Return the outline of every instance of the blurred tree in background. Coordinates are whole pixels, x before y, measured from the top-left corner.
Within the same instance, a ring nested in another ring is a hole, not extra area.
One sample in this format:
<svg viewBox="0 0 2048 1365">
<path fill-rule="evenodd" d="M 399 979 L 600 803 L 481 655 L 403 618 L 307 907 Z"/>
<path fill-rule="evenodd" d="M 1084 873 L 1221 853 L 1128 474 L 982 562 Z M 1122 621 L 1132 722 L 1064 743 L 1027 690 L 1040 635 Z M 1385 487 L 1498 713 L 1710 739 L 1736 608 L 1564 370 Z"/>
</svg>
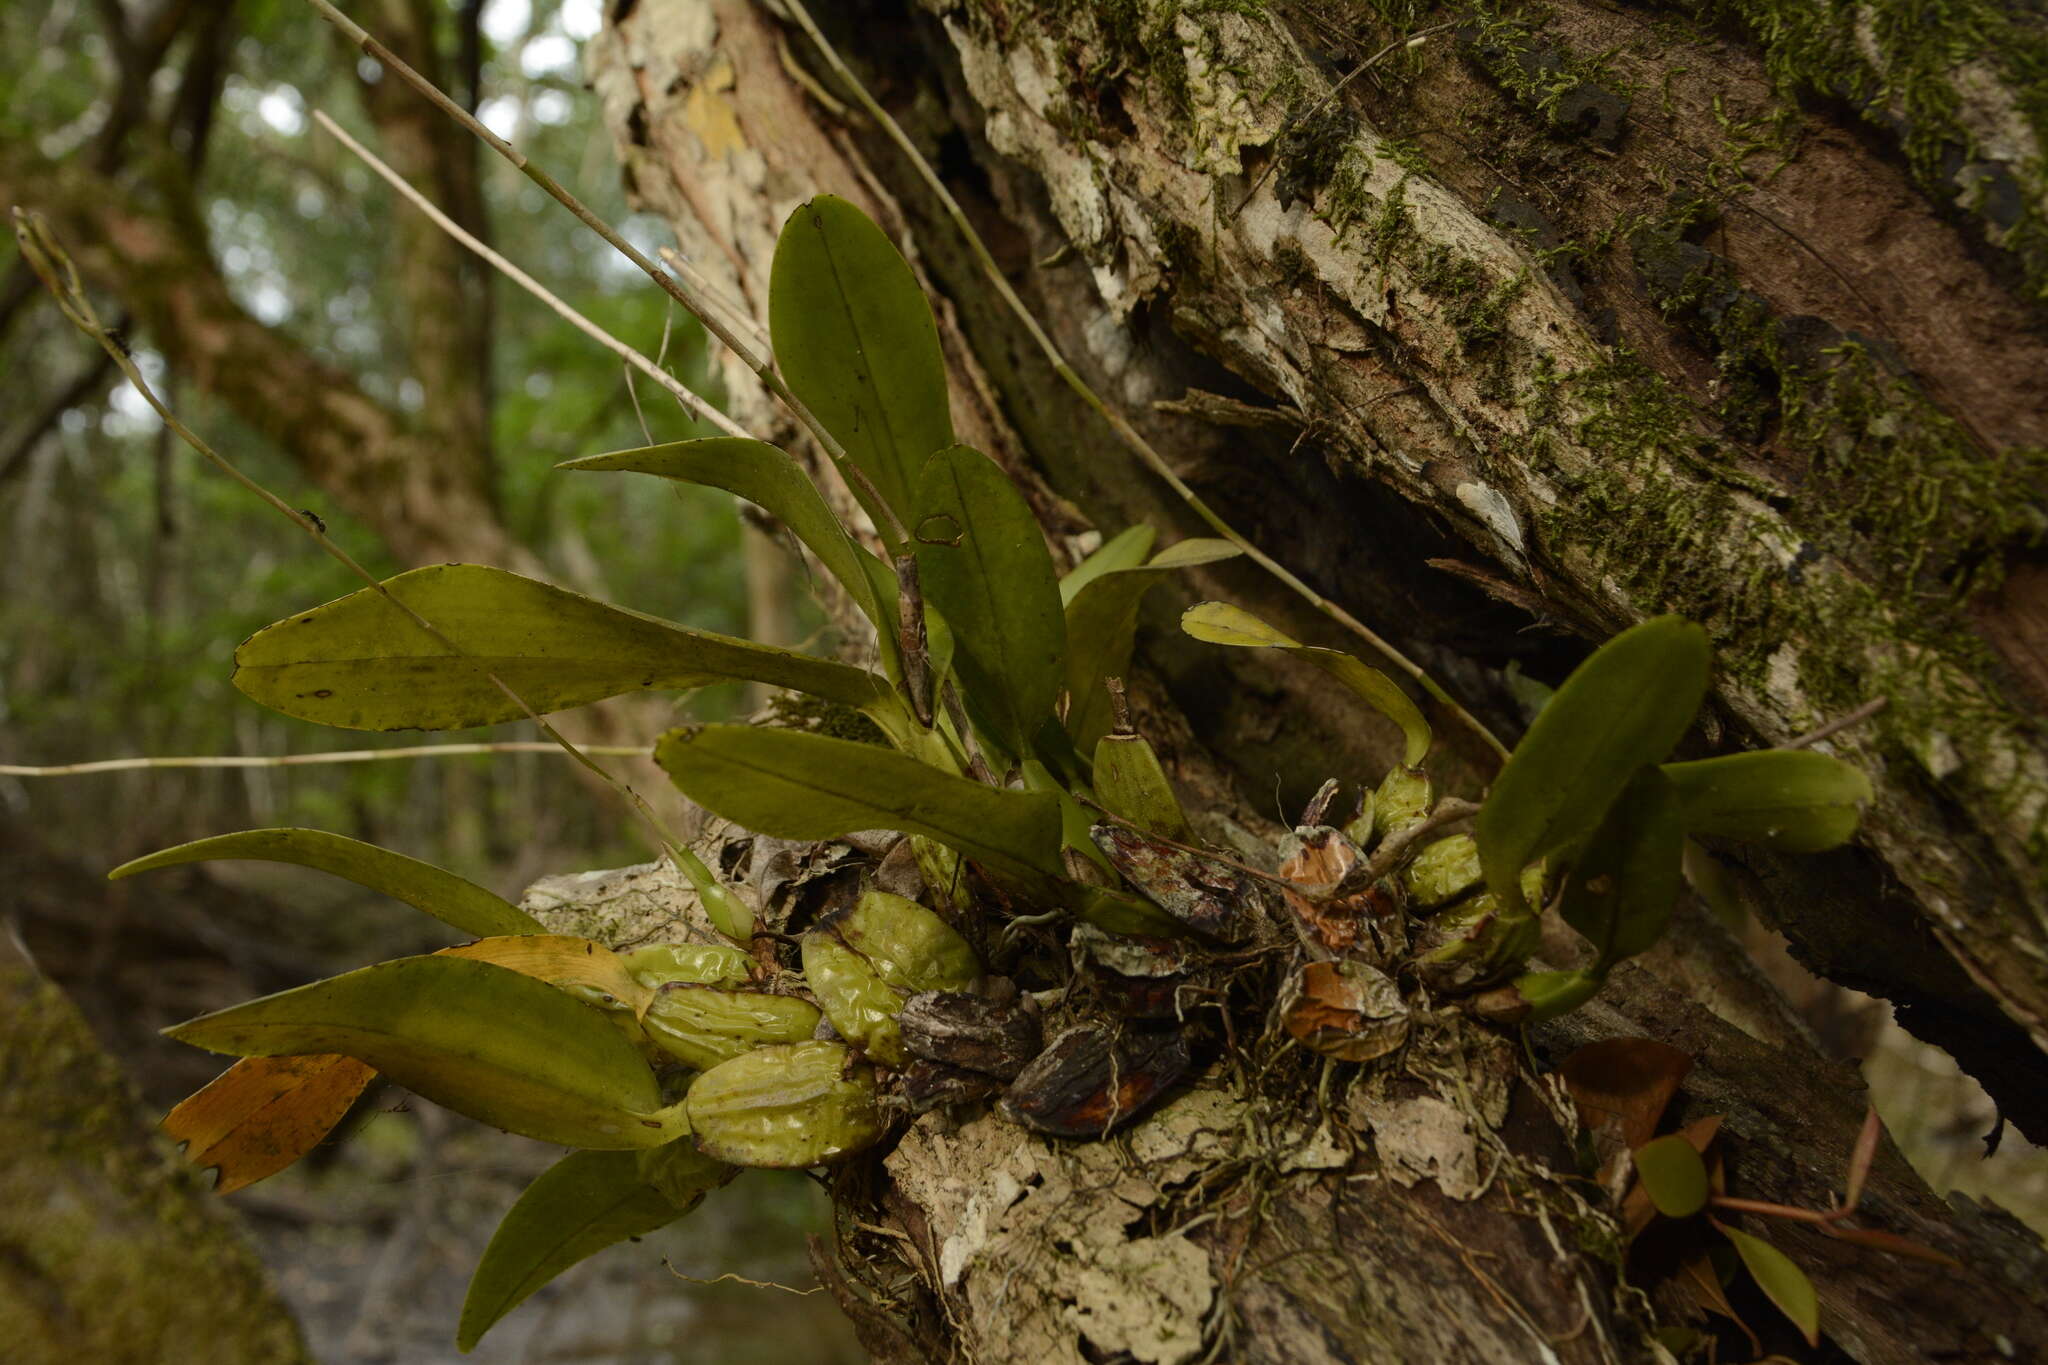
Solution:
<svg viewBox="0 0 2048 1365">
<path fill-rule="evenodd" d="M 0 198 L 49 212 L 174 406 L 261 480 L 323 517 L 338 540 L 379 574 L 447 559 L 503 564 L 694 625 L 732 632 L 745 627 L 739 523 L 728 499 L 693 489 L 655 495 L 631 481 L 558 479 L 550 466 L 575 455 L 693 434 L 689 421 L 659 394 L 636 407 L 617 364 L 405 207 L 308 119 L 323 108 L 480 234 L 598 321 L 694 379 L 702 375 L 700 334 L 632 271 L 516 175 L 287 0 L 60 3 L 0 11 L 0 43 L 27 57 L 0 75 Z M 246 495 L 202 470 L 45 302 L 18 261 L 0 278 L 0 366 L 18 400 L 0 421 L 0 572 L 12 586 L 0 608 L 0 713 L 11 763 L 54 763 L 137 754 L 276 754 L 354 746 L 246 703 L 226 682 L 234 645 L 288 604 L 341 595 L 355 584 Z M 161 770 L 33 784 L 0 777 L 0 810 L 45 834 L 89 827 L 95 861 L 242 825 L 302 823 L 385 842 L 512 890 L 535 870 L 635 851 L 624 821 L 588 800 L 557 757 L 523 756 L 252 771 Z M 388 1 L 368 15 L 401 51 L 642 237 L 659 228 L 626 215 L 606 142 L 578 88 L 577 42 L 598 26 L 597 0 Z M 713 695 L 694 709 L 719 715 L 736 699 Z"/>
<path fill-rule="evenodd" d="M 637 399 L 617 362 L 450 241 L 311 122 L 324 109 L 461 221 L 585 313 L 701 389 L 712 380 L 696 325 L 509 168 L 356 53 L 296 0 L 60 0 L 0 7 L 0 202 L 47 213 L 159 392 L 230 459 L 324 524 L 374 574 L 457 558 L 506 566 L 693 626 L 748 631 L 742 524 L 729 498 L 704 490 L 555 475 L 557 460 L 700 433 L 643 379 Z M 644 857 L 636 826 L 554 754 L 537 753 L 265 769 L 150 769 L 34 781 L 0 775 L 0 874 L 13 893 L 0 913 L 126 1064 L 155 1112 L 212 1074 L 208 1059 L 157 1039 L 158 1026 L 245 996 L 433 943 L 433 926 L 395 903 L 266 864 L 111 887 L 100 874 L 132 854 L 229 829 L 305 824 L 430 858 L 513 897 L 535 875 Z M 419 743 L 419 735 L 347 735 L 282 717 L 240 697 L 227 680 L 236 643 L 283 612 L 360 586 L 300 534 L 177 443 L 10 254 L 0 269 L 0 637 L 0 764 L 49 765 L 140 755 L 276 755 Z M 340 1156 L 237 1198 L 320 1359 L 453 1358 L 446 1331 L 476 1252 L 516 1191 L 554 1156 L 549 1148 L 493 1133 L 455 1133 L 438 1110 L 388 1094 L 368 1102 Z M 377 0 L 361 16 L 498 130 L 543 161 L 649 250 L 672 239 L 662 224 L 627 212 L 611 147 L 582 88 L 578 44 L 600 26 L 599 0 Z M 571 1311 L 536 1316 L 532 1340 L 624 1353 L 748 1319 L 762 1290 L 672 1290 L 660 1258 L 709 1274 L 722 1228 L 755 1249 L 737 1264 L 762 1277 L 795 1277 L 815 1203 L 794 1179 L 695 1226 L 704 1247 L 662 1244 L 583 1283 Z M 599 717 L 597 739 L 645 740 L 677 714 L 716 719 L 742 701 L 725 687 Z M 743 1351 L 831 1359 L 814 1324 L 837 1313 L 819 1297 Z M 86 1134 L 50 1131 L 51 1150 L 91 1171 L 113 1168 Z M 0 1055 L 54 1028 L 31 1010 L 0 1031 Z M 532 739 L 527 724 L 432 739 Z M 163 1348 L 129 1323 L 124 1349 L 144 1361 Z M 109 1227 L 147 1225 L 155 1207 L 126 1205 Z M 31 1233 L 56 1214 L 18 1208 Z M 224 1324 L 217 1359 L 241 1358 Z M 201 1182 L 167 1170 L 164 1188 Z"/>
</svg>

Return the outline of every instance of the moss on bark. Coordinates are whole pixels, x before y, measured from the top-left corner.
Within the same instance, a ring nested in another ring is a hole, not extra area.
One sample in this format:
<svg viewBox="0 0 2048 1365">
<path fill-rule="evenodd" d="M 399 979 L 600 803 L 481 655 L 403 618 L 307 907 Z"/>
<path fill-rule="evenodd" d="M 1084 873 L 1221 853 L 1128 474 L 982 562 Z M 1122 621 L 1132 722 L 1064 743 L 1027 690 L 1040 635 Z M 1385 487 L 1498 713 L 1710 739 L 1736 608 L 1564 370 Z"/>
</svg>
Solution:
<svg viewBox="0 0 2048 1365">
<path fill-rule="evenodd" d="M 69 1000 L 0 944 L 0 1152 L 0 1322 L 6 1323 L 5 1355 L 21 1365 L 156 1365 L 177 1360 L 222 1365 L 289 1365 L 310 1360 L 292 1319 L 268 1287 L 261 1265 L 226 1218 L 203 1207 L 205 1181 L 148 1131 L 123 1073 L 98 1045 Z"/>
</svg>

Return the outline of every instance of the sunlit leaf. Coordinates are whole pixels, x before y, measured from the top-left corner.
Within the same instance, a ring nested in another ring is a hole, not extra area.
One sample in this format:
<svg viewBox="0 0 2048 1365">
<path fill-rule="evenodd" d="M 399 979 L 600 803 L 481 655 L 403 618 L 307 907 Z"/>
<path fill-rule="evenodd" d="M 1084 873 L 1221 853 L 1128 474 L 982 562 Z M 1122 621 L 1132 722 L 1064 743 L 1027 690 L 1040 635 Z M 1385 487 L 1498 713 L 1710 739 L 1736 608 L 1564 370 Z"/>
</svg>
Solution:
<svg viewBox="0 0 2048 1365">
<path fill-rule="evenodd" d="M 216 1192 L 227 1195 L 289 1166 L 317 1146 L 340 1121 L 377 1072 L 348 1055 L 317 1055 L 244 1058 L 173 1108 L 160 1124 L 164 1134 L 184 1146 L 186 1156 L 197 1166 L 218 1169 Z"/>
<path fill-rule="evenodd" d="M 1156 532 L 1149 525 L 1140 524 L 1129 527 L 1103 543 L 1060 579 L 1062 606 L 1070 606 L 1081 589 L 1105 573 L 1137 567 L 1144 563 L 1156 539 Z"/>
<path fill-rule="evenodd" d="M 765 442 L 742 438 L 714 437 L 621 451 L 569 461 L 556 467 L 573 470 L 642 472 L 674 480 L 724 489 L 760 507 L 785 524 L 840 583 L 875 626 L 886 648 L 894 644 L 896 625 L 894 599 L 880 601 L 859 559 L 860 552 L 803 468 L 789 454 Z"/>
<path fill-rule="evenodd" d="M 1529 861 L 1578 843 L 1597 828 L 1635 772 L 1666 757 L 1695 716 L 1707 686 L 1709 647 L 1704 630 L 1676 616 L 1663 616 L 1634 627 L 1606 643 L 1575 670 L 1536 719 L 1496 779 L 1475 824 L 1488 884 L 1501 897 L 1520 904 L 1519 875 Z"/>
<path fill-rule="evenodd" d="M 244 831 L 195 841 L 129 861 L 107 874 L 116 880 L 163 867 L 215 859 L 275 861 L 316 868 L 402 901 L 466 933 L 481 937 L 542 932 L 541 923 L 487 890 L 431 864 L 343 836 L 310 829 L 280 828 Z"/>
<path fill-rule="evenodd" d="M 690 800 L 753 831 L 790 839 L 826 839 L 865 829 L 893 829 L 934 838 L 1000 874 L 1027 879 L 1059 875 L 1060 815 L 1052 794 L 999 790 L 953 776 L 894 751 L 798 731 L 727 725 L 670 731 L 656 745 L 656 759 Z"/>
<path fill-rule="evenodd" d="M 1565 884 L 1561 905 L 1562 918 L 1597 948 L 1596 971 L 1649 948 L 1663 935 L 1680 890 L 1683 835 L 1676 792 L 1657 767 L 1644 767 L 1633 778 L 1586 845 Z"/>
<path fill-rule="evenodd" d="M 431 1100 L 486 1123 L 545 1141 L 603 1149 L 649 1147 L 675 1137 L 671 1115 L 660 1114 L 660 1095 L 653 1073 L 637 1050 L 603 1013 L 544 982 L 492 964 L 448 956 L 430 955 L 387 962 L 216 1012 L 164 1030 L 171 1037 L 208 1050 L 245 1057 L 341 1053 L 357 1058 Z"/>
<path fill-rule="evenodd" d="M 1811 853 L 1836 847 L 1853 837 L 1863 808 L 1874 796 L 1866 774 L 1841 760 L 1806 750 L 1759 750 L 1705 760 L 1664 765 L 1664 771 L 1679 792 L 1686 832 L 1695 835 L 1712 835 L 1765 845 L 1784 852 Z"/>
<path fill-rule="evenodd" d="M 568 1154 L 536 1179 L 506 1214 L 488 1244 L 470 1282 L 459 1320 L 457 1346 L 465 1353 L 471 1351 L 494 1324 L 563 1271 L 611 1245 L 659 1230 L 687 1212 L 642 1177 L 638 1154 L 624 1151 L 579 1151 Z"/>
<path fill-rule="evenodd" d="M 1241 647 L 1281 649 L 1318 665 L 1403 730 L 1405 745 L 1403 762 L 1410 767 L 1419 764 L 1431 745 L 1431 729 L 1418 707 L 1390 677 L 1341 651 L 1303 645 L 1245 610 L 1223 602 L 1204 602 L 1190 608 L 1182 617 L 1182 629 L 1192 637 L 1211 643 Z"/>
<path fill-rule="evenodd" d="M 1149 590 L 1175 571 L 1236 557 L 1240 552 L 1226 541 L 1215 539 L 1189 539 L 1169 547 L 1141 566 L 1104 568 L 1068 597 L 1065 613 L 1068 645 L 1063 678 L 1070 698 L 1066 730 L 1084 751 L 1112 729 L 1112 712 L 1102 679 L 1129 675 L 1140 605 Z"/>
<path fill-rule="evenodd" d="M 791 214 L 779 237 L 770 278 L 770 327 L 777 364 L 787 383 L 842 445 L 904 524 L 912 522 L 917 482 L 926 458 L 953 442 L 945 366 L 931 309 L 912 271 L 886 235 L 855 206 L 831 195 L 818 195 Z M 879 525 L 885 518 L 869 507 Z"/>
<path fill-rule="evenodd" d="M 687 688 L 732 678 L 786 687 L 857 707 L 872 706 L 889 694 L 884 680 L 859 668 L 730 637 L 685 628 L 608 605 L 506 571 L 477 565 L 445 565 L 414 570 L 266 627 L 237 650 L 234 684 L 251 698 L 288 715 L 345 728 L 376 730 L 465 728 L 522 718 L 525 713 L 490 680 L 493 673 L 540 714 L 637 690 Z M 388 590 L 457 646 L 456 653 L 419 626 L 383 594 Z"/>
<path fill-rule="evenodd" d="M 922 472 L 912 533 L 924 595 L 952 627 L 955 666 L 971 706 L 992 724 L 1000 741 L 1016 756 L 1030 754 L 1032 736 L 1051 712 L 1061 683 L 1060 664 L 1067 644 L 1054 565 L 1035 516 L 1007 473 L 981 452 L 960 445 L 933 454 Z"/>
<path fill-rule="evenodd" d="M 653 992 L 634 977 L 625 961 L 607 946 L 583 937 L 540 933 L 508 937 L 495 937 L 439 950 L 439 955 L 490 963 L 546 982 L 600 1008 L 643 1014 Z"/>
<path fill-rule="evenodd" d="M 1716 1223 L 1719 1230 L 1729 1238 L 1751 1276 L 1766 1295 L 1802 1333 L 1811 1347 L 1819 1345 L 1819 1305 L 1815 1288 L 1805 1272 L 1769 1242 L 1746 1232 Z"/>
<path fill-rule="evenodd" d="M 1683 1135 L 1674 1134 L 1651 1141 L 1635 1150 L 1637 1174 L 1658 1212 L 1669 1218 L 1688 1218 L 1704 1207 L 1709 1193 L 1706 1168 L 1699 1152 Z"/>
</svg>

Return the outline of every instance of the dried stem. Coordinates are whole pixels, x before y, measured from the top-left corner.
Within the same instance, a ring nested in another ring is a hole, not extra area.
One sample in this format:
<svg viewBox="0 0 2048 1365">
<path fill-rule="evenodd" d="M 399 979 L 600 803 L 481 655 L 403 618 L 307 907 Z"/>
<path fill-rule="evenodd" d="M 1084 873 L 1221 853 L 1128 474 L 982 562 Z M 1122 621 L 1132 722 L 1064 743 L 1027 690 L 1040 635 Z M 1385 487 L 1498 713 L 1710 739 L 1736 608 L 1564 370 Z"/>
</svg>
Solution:
<svg viewBox="0 0 2048 1365">
<path fill-rule="evenodd" d="M 1889 697 L 1879 696 L 1868 701 L 1839 717 L 1806 734 L 1797 737 L 1780 747 L 1790 750 L 1805 748 L 1820 742 L 1875 715 L 1888 705 Z"/>
<path fill-rule="evenodd" d="M 560 753 L 559 745 L 542 741 L 506 741 L 500 742 L 460 743 L 268 756 L 158 756 L 90 761 L 70 764 L 39 766 L 0 764 L 0 776 L 38 778 L 94 774 L 149 769 L 255 769 L 507 753 Z M 584 745 L 583 752 L 592 756 L 641 757 L 647 752 L 646 746 Z"/>
<path fill-rule="evenodd" d="M 1325 598 L 1230 525 L 1186 484 L 1157 450 L 1115 409 L 1102 399 L 1071 366 L 1017 294 L 942 179 L 904 131 L 855 76 L 817 26 L 800 0 L 778 0 L 810 38 L 828 65 L 906 157 L 938 199 L 997 294 L 1024 327 L 1059 377 L 1112 428 L 1116 435 L 1212 529 L 1323 614 L 1352 631 L 1413 680 L 1504 762 L 1509 752 L 1502 742 L 1415 663 L 1343 608 Z"/>
<path fill-rule="evenodd" d="M 456 223 L 424 195 L 321 110 L 313 110 L 312 119 L 441 229 L 579 330 L 669 391 L 691 415 L 735 437 L 751 438 L 750 432 L 694 392 L 641 352 L 612 335 L 566 303 L 525 272 Z"/>
</svg>

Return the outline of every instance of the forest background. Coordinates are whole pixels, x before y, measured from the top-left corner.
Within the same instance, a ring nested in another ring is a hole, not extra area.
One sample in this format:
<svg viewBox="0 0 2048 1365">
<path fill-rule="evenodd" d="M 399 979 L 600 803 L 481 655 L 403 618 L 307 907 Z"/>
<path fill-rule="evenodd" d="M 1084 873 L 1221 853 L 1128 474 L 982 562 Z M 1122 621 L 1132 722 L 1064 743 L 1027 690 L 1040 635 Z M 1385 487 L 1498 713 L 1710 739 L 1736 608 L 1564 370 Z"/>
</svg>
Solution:
<svg viewBox="0 0 2048 1365">
<path fill-rule="evenodd" d="M 791 561 L 759 531 L 750 557 L 734 500 L 712 490 L 560 475 L 557 460 L 704 433 L 665 396 L 520 291 L 488 279 L 310 119 L 315 108 L 445 190 L 454 177 L 471 226 L 582 312 L 716 397 L 698 326 L 513 171 L 380 102 L 367 64 L 295 0 L 0 7 L 0 200 L 97 204 L 100 226 L 163 235 L 176 271 L 134 281 L 170 315 L 190 320 L 225 296 L 261 327 L 209 347 L 182 327 L 170 342 L 114 301 L 140 367 L 182 417 L 255 478 L 320 516 L 335 539 L 380 577 L 437 558 L 512 563 L 585 593 L 698 627 L 795 643 L 822 625 Z M 448 940 L 408 908 L 332 879 L 264 863 L 217 867 L 155 887 L 105 884 L 104 870 L 144 852 L 230 829 L 309 825 L 436 862 L 514 899 L 539 876 L 647 858 L 635 825 L 552 752 L 284 767 L 144 769 L 35 779 L 0 774 L 0 916 L 75 1000 L 158 1114 L 218 1070 L 210 1057 L 156 1038 L 156 1028 L 250 995 Z M 11 252 L 0 282 L 0 764 L 32 767 L 144 755 L 271 756 L 433 743 L 533 741 L 531 724 L 436 736 L 344 734 L 256 707 L 229 684 L 234 646 L 287 607 L 344 595 L 355 581 L 261 504 L 202 465 L 60 316 Z M 503 1210 L 555 1154 L 386 1090 L 368 1097 L 326 1158 L 233 1197 L 320 1361 L 456 1359 L 449 1329 L 475 1258 Z M 779 1303 L 762 1331 L 762 1288 L 686 1284 L 668 1272 L 810 1282 L 802 1245 L 820 1201 L 795 1177 L 752 1183 L 670 1236 L 577 1271 L 492 1339 L 480 1358 L 666 1360 L 685 1335 L 725 1360 L 836 1359 L 851 1340 L 823 1297 Z M 384 30 L 429 48 L 486 123 L 555 169 L 646 251 L 672 240 L 658 221 L 628 213 L 611 147 L 580 76 L 579 43 L 598 31 L 598 0 L 385 5 Z M 433 443 L 476 484 L 446 491 L 455 525 L 434 543 L 425 510 L 367 471 L 408 440 Z M 638 712 L 640 736 L 680 719 L 720 720 L 747 703 L 738 684 L 710 687 Z M 373 407 L 361 429 L 325 444 L 337 392 Z M 284 376 L 273 388 L 235 382 L 265 363 Z"/>
</svg>

